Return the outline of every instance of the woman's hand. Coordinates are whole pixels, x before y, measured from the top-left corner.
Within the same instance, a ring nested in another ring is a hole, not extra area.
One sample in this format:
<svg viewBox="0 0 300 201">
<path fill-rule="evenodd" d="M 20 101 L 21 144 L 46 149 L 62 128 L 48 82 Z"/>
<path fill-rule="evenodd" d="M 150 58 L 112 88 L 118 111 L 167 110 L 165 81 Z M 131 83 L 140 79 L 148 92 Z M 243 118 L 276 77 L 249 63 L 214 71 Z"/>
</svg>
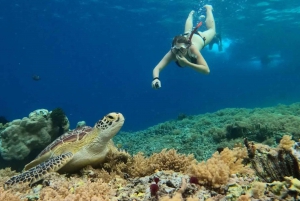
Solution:
<svg viewBox="0 0 300 201">
<path fill-rule="evenodd" d="M 152 84 L 152 88 L 157 89 L 161 88 L 161 83 L 158 77 L 157 77 L 153 79 Z"/>
<path fill-rule="evenodd" d="M 177 61 L 181 64 L 188 65 L 189 61 L 183 56 L 177 54 L 176 57 Z"/>
</svg>

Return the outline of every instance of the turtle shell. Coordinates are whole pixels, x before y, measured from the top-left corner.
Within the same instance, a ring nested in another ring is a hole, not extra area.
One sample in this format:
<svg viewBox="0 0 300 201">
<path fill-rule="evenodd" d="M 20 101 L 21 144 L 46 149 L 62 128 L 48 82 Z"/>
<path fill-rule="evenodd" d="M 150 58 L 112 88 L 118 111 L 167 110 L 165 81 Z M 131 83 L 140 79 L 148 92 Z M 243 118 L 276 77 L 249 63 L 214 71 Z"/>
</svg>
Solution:
<svg viewBox="0 0 300 201">
<path fill-rule="evenodd" d="M 90 133 L 93 129 L 92 127 L 86 126 L 82 126 L 84 127 L 77 128 L 66 133 L 62 135 L 56 139 L 43 150 L 36 158 L 38 158 L 59 146 L 63 143 L 68 142 L 74 142 L 82 140 L 83 137 Z"/>
</svg>

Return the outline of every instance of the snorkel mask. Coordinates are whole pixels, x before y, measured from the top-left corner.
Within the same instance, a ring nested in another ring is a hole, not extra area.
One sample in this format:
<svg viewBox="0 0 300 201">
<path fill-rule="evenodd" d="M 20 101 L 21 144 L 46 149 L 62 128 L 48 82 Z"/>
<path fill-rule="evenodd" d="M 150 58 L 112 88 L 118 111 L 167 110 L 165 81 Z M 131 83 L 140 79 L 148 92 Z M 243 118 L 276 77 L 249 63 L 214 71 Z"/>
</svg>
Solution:
<svg viewBox="0 0 300 201">
<path fill-rule="evenodd" d="M 171 49 L 172 53 L 176 54 L 181 53 L 183 56 L 187 51 L 187 50 L 190 46 L 190 44 L 185 44 L 177 45 L 175 44 Z"/>
</svg>

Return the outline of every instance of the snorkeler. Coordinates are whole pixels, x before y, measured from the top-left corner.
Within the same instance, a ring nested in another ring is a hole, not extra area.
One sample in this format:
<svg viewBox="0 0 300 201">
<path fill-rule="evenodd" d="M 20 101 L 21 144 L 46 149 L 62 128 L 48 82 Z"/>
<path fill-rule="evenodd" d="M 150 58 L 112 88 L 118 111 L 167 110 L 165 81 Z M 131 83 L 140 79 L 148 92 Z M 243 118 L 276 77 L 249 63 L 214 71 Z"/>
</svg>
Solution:
<svg viewBox="0 0 300 201">
<path fill-rule="evenodd" d="M 194 11 L 190 12 L 185 24 L 185 29 L 184 34 L 174 37 L 171 48 L 153 70 L 153 77 L 152 86 L 155 90 L 161 88 L 161 83 L 159 77 L 160 71 L 164 69 L 171 61 L 175 61 L 176 64 L 180 67 L 189 67 L 201 73 L 205 74 L 209 74 L 210 70 L 205 60 L 200 52 L 206 45 L 210 43 L 216 34 L 214 18 L 212 12 L 213 9 L 211 5 L 205 5 L 204 8 L 206 8 L 206 24 L 207 30 L 203 32 L 199 32 L 197 29 L 202 25 L 201 21 L 193 30 L 193 21 Z"/>
</svg>

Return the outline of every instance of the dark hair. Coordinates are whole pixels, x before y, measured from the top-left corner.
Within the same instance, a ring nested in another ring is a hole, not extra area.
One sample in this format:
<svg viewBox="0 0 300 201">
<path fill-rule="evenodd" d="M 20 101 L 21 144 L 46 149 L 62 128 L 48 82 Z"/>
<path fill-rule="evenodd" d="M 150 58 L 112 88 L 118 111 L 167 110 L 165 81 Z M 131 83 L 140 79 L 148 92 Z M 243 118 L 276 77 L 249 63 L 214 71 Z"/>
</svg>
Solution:
<svg viewBox="0 0 300 201">
<path fill-rule="evenodd" d="M 180 43 L 190 44 L 190 41 L 188 40 L 189 39 L 181 35 L 177 36 L 176 35 L 173 39 L 172 44 L 172 48 L 177 42 Z"/>
</svg>

